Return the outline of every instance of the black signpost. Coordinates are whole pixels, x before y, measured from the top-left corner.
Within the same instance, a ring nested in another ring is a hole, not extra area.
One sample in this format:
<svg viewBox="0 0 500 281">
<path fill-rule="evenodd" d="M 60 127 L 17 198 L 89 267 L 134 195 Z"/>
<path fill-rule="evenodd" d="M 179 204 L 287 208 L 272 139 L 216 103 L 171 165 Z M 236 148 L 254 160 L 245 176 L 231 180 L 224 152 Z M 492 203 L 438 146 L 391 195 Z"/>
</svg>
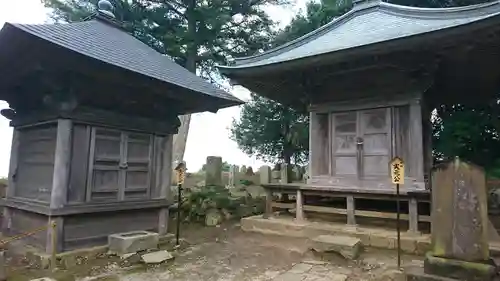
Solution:
<svg viewBox="0 0 500 281">
<path fill-rule="evenodd" d="M 400 226 L 400 184 L 404 184 L 404 163 L 402 159 L 398 157 L 396 157 L 391 160 L 390 164 L 391 172 L 391 177 L 392 183 L 396 185 L 396 199 L 397 215 L 396 219 L 397 241 L 397 259 L 398 269 L 401 268 L 401 242 L 400 231 L 401 233 Z"/>
<path fill-rule="evenodd" d="M 175 169 L 177 177 L 178 188 L 177 209 L 176 233 L 176 247 L 180 246 L 179 245 L 180 233 L 180 226 L 181 216 L 180 216 L 182 204 L 182 186 L 184 182 L 185 176 L 185 172 L 186 168 L 184 162 L 180 162 Z"/>
</svg>

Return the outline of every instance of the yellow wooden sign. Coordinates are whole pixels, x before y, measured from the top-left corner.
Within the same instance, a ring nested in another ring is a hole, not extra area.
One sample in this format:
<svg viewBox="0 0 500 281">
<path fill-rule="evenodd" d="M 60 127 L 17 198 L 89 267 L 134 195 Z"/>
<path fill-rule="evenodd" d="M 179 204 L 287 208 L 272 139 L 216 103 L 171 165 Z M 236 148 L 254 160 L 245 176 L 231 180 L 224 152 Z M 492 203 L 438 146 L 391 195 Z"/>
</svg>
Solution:
<svg viewBox="0 0 500 281">
<path fill-rule="evenodd" d="M 185 177 L 185 173 L 186 169 L 185 165 L 182 161 L 181 163 L 179 163 L 175 169 L 176 172 L 176 176 L 177 184 L 181 185 L 184 184 Z"/>
<path fill-rule="evenodd" d="M 404 184 L 404 174 L 405 166 L 404 162 L 401 158 L 397 157 L 395 157 L 390 161 L 391 179 L 391 180 L 393 184 Z"/>
</svg>

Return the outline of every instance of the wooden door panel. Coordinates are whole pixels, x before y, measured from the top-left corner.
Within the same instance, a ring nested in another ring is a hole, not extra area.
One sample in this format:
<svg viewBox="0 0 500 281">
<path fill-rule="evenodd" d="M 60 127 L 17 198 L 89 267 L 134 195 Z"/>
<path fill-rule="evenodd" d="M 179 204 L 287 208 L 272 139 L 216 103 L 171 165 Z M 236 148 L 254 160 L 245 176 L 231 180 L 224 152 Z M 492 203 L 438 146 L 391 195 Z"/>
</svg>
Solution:
<svg viewBox="0 0 500 281">
<path fill-rule="evenodd" d="M 357 112 L 349 112 L 333 114 L 332 119 L 331 118 L 333 124 L 332 129 L 333 144 L 332 145 L 332 161 L 333 175 L 340 177 L 356 177 L 357 173 L 357 147 L 356 143 L 357 133 Z"/>
<path fill-rule="evenodd" d="M 362 117 L 361 123 L 363 128 L 363 134 L 383 133 L 387 133 L 387 112 L 388 108 L 379 109 L 363 111 L 361 115 Z"/>
<path fill-rule="evenodd" d="M 364 173 L 366 176 L 375 175 L 383 176 L 387 177 L 389 173 L 389 160 L 388 156 L 364 156 L 363 162 L 364 164 L 365 169 Z"/>
<path fill-rule="evenodd" d="M 382 108 L 378 109 L 362 111 L 360 115 L 361 119 L 359 124 L 361 137 L 363 139 L 362 156 L 362 171 L 363 177 L 367 178 L 372 176 L 383 177 L 387 177 L 389 173 L 388 164 L 391 149 L 390 148 L 391 143 L 390 126 L 391 123 L 390 108 Z"/>
<path fill-rule="evenodd" d="M 356 137 L 355 133 L 350 135 L 339 135 L 335 136 L 335 148 L 334 153 L 337 154 L 348 154 L 355 155 L 356 153 Z"/>
<path fill-rule="evenodd" d="M 149 196 L 150 181 L 151 173 L 150 173 L 152 154 L 152 137 L 147 134 L 129 133 L 127 140 L 127 154 L 126 158 L 127 164 L 126 177 L 125 181 L 124 194 L 125 199 L 141 198 Z"/>
<path fill-rule="evenodd" d="M 121 145 L 121 133 L 118 131 L 103 129 L 95 129 L 95 150 L 94 161 L 98 162 L 103 161 L 110 161 L 118 163 L 120 161 Z"/>
<path fill-rule="evenodd" d="M 363 139 L 363 152 L 365 156 L 370 155 L 388 155 L 389 150 L 388 145 L 387 134 L 372 134 L 368 135 L 365 135 Z"/>
<path fill-rule="evenodd" d="M 145 134 L 129 134 L 127 142 L 128 146 L 127 151 L 127 162 L 132 163 L 136 162 L 148 164 L 149 162 L 149 154 L 151 142 L 150 141 L 150 136 Z"/>
<path fill-rule="evenodd" d="M 357 162 L 355 157 L 349 156 L 336 156 L 335 159 L 336 175 L 356 175 L 357 173 Z"/>
<path fill-rule="evenodd" d="M 118 191 L 118 175 L 119 171 L 117 170 L 101 170 L 95 169 L 94 172 L 93 181 L 94 179 L 93 187 L 94 185 L 94 191 Z"/>
<path fill-rule="evenodd" d="M 357 122 L 357 116 L 356 112 L 346 112 L 348 113 L 335 114 L 335 130 L 336 134 L 348 133 L 352 134 L 353 133 L 355 134 L 357 130 L 356 126 Z"/>
</svg>

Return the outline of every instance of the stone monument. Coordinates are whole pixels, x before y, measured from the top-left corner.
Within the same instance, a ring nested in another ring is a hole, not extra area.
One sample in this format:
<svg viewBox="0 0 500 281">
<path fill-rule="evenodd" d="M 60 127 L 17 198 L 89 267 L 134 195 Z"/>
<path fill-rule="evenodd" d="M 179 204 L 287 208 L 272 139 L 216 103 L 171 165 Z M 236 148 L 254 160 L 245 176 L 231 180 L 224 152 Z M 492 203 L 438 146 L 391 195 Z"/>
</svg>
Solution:
<svg viewBox="0 0 500 281">
<path fill-rule="evenodd" d="M 492 280 L 496 272 L 496 267 L 490 258 L 488 237 L 487 195 L 484 172 L 480 167 L 461 161 L 457 158 L 452 161 L 443 164 L 438 167 L 434 175 L 432 198 L 432 251 L 426 255 L 424 266 L 424 272 L 436 278 L 424 280 L 442 280 L 441 277 L 454 278 L 461 280 Z M 420 279 L 407 279 L 411 280 L 422 280 Z"/>
<path fill-rule="evenodd" d="M 205 172 L 205 185 L 208 186 L 221 186 L 222 184 L 222 158 L 217 156 L 208 156 L 206 161 Z"/>
<path fill-rule="evenodd" d="M 238 167 L 235 165 L 230 165 L 229 169 L 228 184 L 229 187 L 235 187 L 236 183 L 236 176 L 238 173 Z"/>
<path fill-rule="evenodd" d="M 259 168 L 260 183 L 263 184 L 269 184 L 271 181 L 271 169 L 269 166 L 265 165 L 264 165 Z"/>
</svg>

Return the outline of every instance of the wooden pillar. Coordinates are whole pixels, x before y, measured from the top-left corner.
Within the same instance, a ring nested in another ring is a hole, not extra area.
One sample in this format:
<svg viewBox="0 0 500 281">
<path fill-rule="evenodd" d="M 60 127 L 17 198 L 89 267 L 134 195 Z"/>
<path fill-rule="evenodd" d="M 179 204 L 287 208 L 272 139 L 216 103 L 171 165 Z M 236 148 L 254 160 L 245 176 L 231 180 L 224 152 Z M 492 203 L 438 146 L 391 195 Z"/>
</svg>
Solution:
<svg viewBox="0 0 500 281">
<path fill-rule="evenodd" d="M 48 223 L 46 243 L 46 254 L 52 254 L 54 250 L 56 254 L 64 251 L 64 221 L 63 217 L 48 217 Z M 56 228 L 52 227 L 52 222 L 56 222 Z"/>
<path fill-rule="evenodd" d="M 303 201 L 303 197 L 302 190 L 298 189 L 297 191 L 296 198 L 296 221 L 298 221 L 299 222 L 304 220 Z"/>
<path fill-rule="evenodd" d="M 315 173 L 317 170 L 317 165 L 318 167 L 316 153 L 317 146 L 316 148 L 317 141 L 316 140 L 316 135 L 319 129 L 319 124 L 318 119 L 316 114 L 312 112 L 310 112 L 310 116 L 309 121 L 310 122 L 309 129 L 309 158 L 308 173 L 309 177 L 308 181 L 310 181 L 311 177 L 316 175 Z"/>
<path fill-rule="evenodd" d="M 265 211 L 263 215 L 263 217 L 267 219 L 272 217 L 273 210 L 272 209 L 272 193 L 271 189 L 267 188 L 265 188 L 265 201 Z"/>
<path fill-rule="evenodd" d="M 410 175 L 416 178 L 418 182 L 423 182 L 424 178 L 424 160 L 423 141 L 422 118 L 422 110 L 420 97 L 412 100 L 410 106 L 410 118 L 409 139 L 410 156 L 408 160 L 404 160 L 410 162 Z"/>
<path fill-rule="evenodd" d="M 431 107 L 427 103 L 424 111 L 423 119 L 424 129 L 423 128 L 424 136 L 424 156 L 425 154 L 424 174 L 426 177 L 425 189 L 431 190 L 432 179 L 431 178 L 431 172 L 433 165 L 433 160 L 432 149 L 433 151 L 432 141 L 433 127 L 431 119 L 432 113 Z"/>
<path fill-rule="evenodd" d="M 10 198 L 15 196 L 15 189 L 17 176 L 18 158 L 19 152 L 20 136 L 20 132 L 15 128 L 14 127 L 13 132 L 11 147 L 11 150 L 9 167 L 8 184 L 6 192 L 6 198 Z"/>
<path fill-rule="evenodd" d="M 354 226 L 356 225 L 355 212 L 355 201 L 353 196 L 352 195 L 348 195 L 346 199 L 347 203 L 347 225 L 350 226 Z"/>
<path fill-rule="evenodd" d="M 10 161 L 9 166 L 8 183 L 5 195 L 7 199 L 11 198 L 15 196 L 15 189 L 17 177 L 18 158 L 19 152 L 20 136 L 20 132 L 14 127 L 13 131 L 11 147 Z M 12 212 L 10 208 L 4 206 L 3 211 L 3 217 L 2 222 L 1 229 L 4 234 L 7 234 L 11 227 L 12 217 Z"/>
<path fill-rule="evenodd" d="M 172 143 L 173 136 L 169 135 L 164 137 L 155 137 L 155 145 L 157 156 L 155 165 L 156 177 L 156 184 L 159 198 L 164 199 L 170 203 L 172 199 L 172 194 L 171 190 L 172 180 Z M 160 208 L 158 215 L 158 231 L 159 235 L 166 235 L 168 231 L 169 211 L 168 207 Z"/>
<path fill-rule="evenodd" d="M 72 130 L 72 121 L 68 119 L 59 119 L 57 126 L 57 135 L 55 151 L 54 165 L 53 180 L 51 194 L 50 208 L 55 209 L 63 207 L 66 203 L 67 199 L 67 194 L 69 186 L 69 176 L 70 170 Z"/>
<path fill-rule="evenodd" d="M 159 157 L 159 163 L 157 163 L 157 172 L 156 174 L 157 178 L 156 183 L 158 187 L 159 191 L 159 197 L 167 200 L 171 200 L 171 189 L 173 168 L 172 167 L 172 135 L 156 138 L 160 141 L 158 155 Z"/>
<path fill-rule="evenodd" d="M 9 231 L 10 231 L 12 222 L 12 212 L 10 208 L 8 207 L 4 207 L 3 210 L 3 215 L 1 229 L 3 235 L 8 235 Z"/>
<path fill-rule="evenodd" d="M 409 216 L 409 227 L 408 232 L 411 234 L 419 234 L 418 227 L 418 217 L 419 219 L 418 210 L 418 202 L 416 198 L 410 198 L 408 202 Z"/>
</svg>

